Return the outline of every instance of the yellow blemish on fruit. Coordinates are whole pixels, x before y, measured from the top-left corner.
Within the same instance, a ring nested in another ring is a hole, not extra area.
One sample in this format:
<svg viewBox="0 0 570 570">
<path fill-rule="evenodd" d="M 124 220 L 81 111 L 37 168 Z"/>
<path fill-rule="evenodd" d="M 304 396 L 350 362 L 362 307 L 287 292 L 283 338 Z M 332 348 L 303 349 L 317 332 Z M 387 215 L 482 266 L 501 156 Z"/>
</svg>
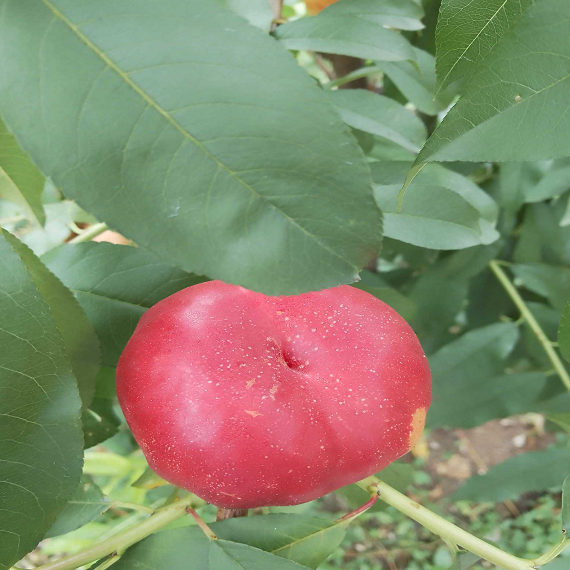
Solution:
<svg viewBox="0 0 570 570">
<path fill-rule="evenodd" d="M 246 388 L 248 389 L 252 387 L 255 384 L 256 380 L 254 379 L 252 379 L 246 382 Z"/>
<path fill-rule="evenodd" d="M 264 415 L 259 412 L 258 411 L 244 410 L 244 412 L 252 416 L 253 417 L 261 416 Z"/>
<path fill-rule="evenodd" d="M 426 408 L 418 408 L 414 413 L 412 417 L 411 428 L 409 440 L 409 448 L 412 449 L 416 444 L 420 438 L 423 432 L 425 423 L 426 415 Z"/>
</svg>

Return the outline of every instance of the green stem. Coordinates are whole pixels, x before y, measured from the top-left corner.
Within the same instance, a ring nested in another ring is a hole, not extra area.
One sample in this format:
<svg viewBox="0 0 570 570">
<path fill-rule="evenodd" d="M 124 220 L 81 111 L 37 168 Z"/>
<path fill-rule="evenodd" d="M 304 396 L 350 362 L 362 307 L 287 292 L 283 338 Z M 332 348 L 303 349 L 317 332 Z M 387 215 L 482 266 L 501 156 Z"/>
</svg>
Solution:
<svg viewBox="0 0 570 570">
<path fill-rule="evenodd" d="M 192 517 L 195 521 L 199 527 L 210 540 L 217 540 L 218 537 L 215 534 L 193 508 L 187 506 L 187 511 Z"/>
<path fill-rule="evenodd" d="M 488 264 L 492 270 L 532 330 L 552 363 L 558 375 L 569 392 L 570 390 L 570 376 L 549 339 L 520 295 L 517 290 L 501 267 L 502 263 L 497 260 L 493 260 Z"/>
<path fill-rule="evenodd" d="M 150 514 L 154 514 L 154 509 L 139 504 L 121 501 L 112 501 L 110 504 L 110 508 L 119 508 L 133 510 L 143 512 Z"/>
<path fill-rule="evenodd" d="M 111 566 L 118 561 L 121 557 L 121 555 L 117 554 L 112 556 L 107 560 L 101 564 L 97 566 L 96 570 L 105 570 Z"/>
<path fill-rule="evenodd" d="M 560 542 L 553 547 L 543 555 L 535 560 L 535 563 L 539 566 L 545 565 L 551 561 L 559 555 L 564 549 L 570 545 L 570 539 L 564 537 Z"/>
<path fill-rule="evenodd" d="M 354 71 L 344 76 L 337 79 L 334 79 L 327 83 L 322 87 L 329 90 L 335 87 L 338 87 L 345 84 L 358 79 L 381 73 L 382 70 L 376 66 L 365 66 Z"/>
<path fill-rule="evenodd" d="M 194 496 L 190 495 L 184 499 L 162 508 L 156 510 L 150 517 L 101 543 L 96 544 L 76 554 L 65 557 L 54 562 L 37 567 L 36 570 L 71 570 L 95 561 L 115 553 L 122 551 L 157 531 L 168 524 L 186 515 Z"/>
<path fill-rule="evenodd" d="M 84 231 L 69 241 L 70 244 L 76 244 L 86 242 L 96 237 L 108 229 L 108 226 L 104 223 L 98 223 L 89 227 Z"/>
<path fill-rule="evenodd" d="M 453 524 L 394 489 L 376 477 L 373 476 L 356 483 L 362 488 L 372 493 L 377 493 L 380 499 L 408 516 L 447 542 L 457 545 L 498 566 L 507 570 L 536 570 L 548 557 L 548 562 L 563 550 L 570 542 L 568 539 L 562 548 L 560 543 L 543 556 L 535 560 L 527 560 L 516 557 L 474 536 Z"/>
</svg>

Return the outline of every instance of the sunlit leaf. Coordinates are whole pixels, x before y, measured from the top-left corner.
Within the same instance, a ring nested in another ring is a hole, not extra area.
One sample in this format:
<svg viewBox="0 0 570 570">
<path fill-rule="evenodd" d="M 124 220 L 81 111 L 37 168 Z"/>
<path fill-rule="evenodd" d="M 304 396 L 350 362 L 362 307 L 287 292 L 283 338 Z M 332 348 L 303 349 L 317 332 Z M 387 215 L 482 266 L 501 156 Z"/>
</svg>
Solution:
<svg viewBox="0 0 570 570">
<path fill-rule="evenodd" d="M 485 57 L 510 27 L 515 23 L 534 0 L 442 0 L 436 31 L 438 91 L 455 81 L 469 76 L 473 70 Z"/>
<path fill-rule="evenodd" d="M 570 144 L 570 120 L 568 91 L 570 80 L 570 4 L 565 0 L 542 0 L 533 4 L 503 36 L 473 72 L 462 96 L 430 138 L 417 158 L 417 162 L 466 160 L 477 161 L 515 161 L 552 159 L 568 156 Z"/>
<path fill-rule="evenodd" d="M 319 89 L 280 44 L 215 2 L 129 0 L 125 2 L 78 0 L 1 0 L 0 51 L 11 55 L 0 59 L 0 104 L 4 120 L 42 172 L 51 177 L 63 194 L 122 234 L 179 267 L 271 294 L 292 294 L 356 281 L 357 273 L 379 249 L 382 220 L 371 195 L 368 165 L 356 142 Z M 387 49 L 410 48 L 403 36 L 357 17 L 358 22 L 388 35 Z"/>
</svg>

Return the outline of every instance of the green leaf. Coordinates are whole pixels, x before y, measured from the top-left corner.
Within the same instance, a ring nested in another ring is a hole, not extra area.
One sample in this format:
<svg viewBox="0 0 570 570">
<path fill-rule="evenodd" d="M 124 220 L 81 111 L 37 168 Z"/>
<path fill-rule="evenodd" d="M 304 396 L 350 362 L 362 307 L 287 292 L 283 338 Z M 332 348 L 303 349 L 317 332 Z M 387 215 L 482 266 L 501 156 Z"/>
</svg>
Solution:
<svg viewBox="0 0 570 570">
<path fill-rule="evenodd" d="M 458 490 L 452 497 L 453 500 L 462 500 L 498 502 L 516 498 L 523 493 L 531 491 L 542 491 L 556 487 L 560 488 L 561 483 L 570 470 L 570 454 L 565 446 L 553 446 L 546 450 L 529 452 L 518 455 L 492 467 L 486 474 L 472 477 L 464 484 Z"/>
<path fill-rule="evenodd" d="M 471 279 L 482 271 L 490 260 L 494 258 L 501 245 L 497 243 L 490 246 L 480 246 L 464 249 L 434 263 L 425 270 L 413 284 L 410 297 L 417 307 L 416 316 L 412 321 L 412 325 L 421 342 L 426 353 L 431 354 L 442 345 L 456 338 L 448 331 L 456 322 L 457 316 L 464 308 Z"/>
<path fill-rule="evenodd" d="M 152 489 L 160 487 L 166 485 L 170 485 L 166 481 L 160 478 L 149 466 L 144 472 L 131 486 L 136 488 L 143 489 Z"/>
<path fill-rule="evenodd" d="M 398 89 L 419 111 L 428 115 L 435 115 L 447 108 L 453 100 L 457 92 L 457 87 L 453 85 L 435 95 L 436 74 L 435 69 L 435 58 L 430 54 L 420 49 L 414 47 L 415 63 L 404 61 L 392 63 L 379 63 L 380 66 Z"/>
<path fill-rule="evenodd" d="M 471 205 L 478 210 L 482 218 L 490 223 L 483 225 L 482 229 L 486 234 L 486 238 L 492 242 L 499 236 L 494 229 L 498 215 L 498 206 L 492 198 L 468 177 L 437 164 L 427 164 L 415 177 L 409 187 L 440 186 L 452 191 L 462 197 Z M 409 170 L 412 165 L 412 161 L 387 161 L 379 163 L 375 163 L 371 165 L 373 181 L 376 185 L 393 185 L 402 186 Z"/>
<path fill-rule="evenodd" d="M 549 413 L 544 415 L 547 419 L 555 424 L 559 427 L 565 432 L 570 434 L 570 413 L 563 414 Z"/>
<path fill-rule="evenodd" d="M 515 23 L 534 0 L 442 0 L 436 31 L 437 59 L 436 65 L 438 78 L 437 85 L 438 91 L 455 81 L 469 76 L 511 26 Z"/>
<path fill-rule="evenodd" d="M 378 24 L 359 17 L 353 17 L 345 15 L 334 15 L 325 10 L 317 15 L 292 21 L 278 27 L 275 32 L 275 36 L 286 49 L 306 50 L 344 55 L 367 59 L 383 61 L 392 61 L 415 60 L 415 55 L 412 46 L 402 35 L 395 31 L 387 29 Z"/>
<path fill-rule="evenodd" d="M 22 207 L 29 217 L 40 225 L 45 225 L 45 214 L 41 198 L 45 180 L 41 172 L 37 169 L 28 156 L 21 148 L 13 134 L 10 133 L 0 117 L 0 196 L 9 200 Z"/>
<path fill-rule="evenodd" d="M 267 515 L 244 519 L 236 522 L 246 525 L 252 524 L 251 531 L 246 533 L 231 521 L 225 521 L 209 525 L 219 538 L 213 541 L 209 540 L 201 530 L 195 526 L 164 531 L 147 538 L 130 548 L 115 565 L 118 570 L 150 569 L 157 570 L 185 567 L 189 570 L 221 570 L 230 569 L 265 570 L 269 568 L 277 570 L 300 570 L 305 567 L 286 557 L 297 552 L 294 548 L 283 551 L 284 557 L 272 554 L 268 551 L 226 539 L 224 527 L 228 527 L 228 534 L 242 536 L 255 542 L 261 541 L 267 549 L 280 548 L 276 545 L 296 540 L 300 530 L 293 525 L 285 523 L 284 528 L 295 533 L 285 538 L 278 528 L 274 531 L 274 525 L 262 524 L 269 516 L 274 522 L 276 517 L 298 517 L 297 524 L 305 517 L 298 515 Z M 316 559 L 316 554 L 303 547 L 299 547 L 298 552 L 304 558 Z M 306 526 L 300 525 L 301 532 L 319 532 L 319 526 L 310 523 Z M 323 536 L 318 535 L 313 544 L 319 552 L 324 547 L 318 545 Z"/>
<path fill-rule="evenodd" d="M 55 521 L 46 534 L 44 538 L 49 538 L 71 532 L 92 521 L 109 508 L 109 502 L 105 500 L 104 495 L 96 484 L 88 477 L 82 477 L 80 482 L 73 495 L 61 512 L 60 512 Z"/>
<path fill-rule="evenodd" d="M 351 127 L 384 138 L 397 144 L 416 155 L 427 138 L 426 128 L 422 121 L 408 110 L 391 99 L 363 89 L 346 89 L 328 92 L 329 98 L 342 120 Z"/>
<path fill-rule="evenodd" d="M 85 448 L 90 448 L 112 437 L 117 431 L 120 424 L 120 420 L 117 416 L 114 409 L 117 401 L 115 386 L 115 368 L 102 366 L 96 380 L 96 387 L 94 397 L 88 409 L 83 412 L 82 421 L 85 442 L 84 444 Z"/>
<path fill-rule="evenodd" d="M 346 532 L 346 523 L 305 515 L 277 513 L 261 516 L 254 516 L 243 519 L 231 519 L 209 525 L 217 536 L 229 541 L 247 544 L 310 568 L 317 568 L 340 544 Z"/>
<path fill-rule="evenodd" d="M 540 203 L 527 205 L 524 210 L 524 220 L 519 233 L 519 239 L 513 254 L 514 260 L 518 263 L 544 263 L 556 265 L 570 265 L 570 227 L 561 227 L 559 223 L 564 213 L 566 205 L 562 199 L 549 203 Z"/>
<path fill-rule="evenodd" d="M 561 353 L 566 360 L 570 362 L 570 298 L 566 303 L 562 312 L 562 316 L 560 321 L 560 325 L 558 331 L 558 341 Z"/>
<path fill-rule="evenodd" d="M 546 168 L 544 175 L 537 184 L 526 189 L 525 196 L 525 202 L 540 202 L 562 194 L 570 189 L 570 164 L 568 158 L 555 161 L 549 161 L 545 164 Z"/>
<path fill-rule="evenodd" d="M 384 234 L 388 237 L 423 247 L 434 249 L 459 249 L 490 242 L 483 234 L 480 225 L 480 214 L 471 204 L 458 194 L 446 188 L 438 186 L 412 187 L 408 189 L 401 211 L 398 213 L 398 196 L 400 187 L 395 186 L 376 187 L 374 193 L 377 203 L 384 213 Z M 493 233 L 491 241 L 497 238 Z"/>
<path fill-rule="evenodd" d="M 40 262 L 28 249 L 16 244 L 16 240 L 0 230 L 0 312 L 2 319 L 0 334 L 0 432 L 2 436 L 0 441 L 2 516 L 0 520 L 0 568 L 7 569 L 35 547 L 72 494 L 79 481 L 82 463 L 82 436 L 79 422 L 81 403 L 71 365 L 66 356 L 65 344 L 47 303 L 40 295 L 33 277 L 41 272 Z"/>
<path fill-rule="evenodd" d="M 419 30 L 425 27 L 421 22 L 423 15 L 423 11 L 421 5 L 413 0 L 375 0 L 373 3 L 368 0 L 344 0 L 341 2 L 337 2 L 325 8 L 324 14 L 334 16 L 352 17 L 356 16 L 383 26 L 405 30 Z"/>
<path fill-rule="evenodd" d="M 527 197 L 541 180 L 547 168 L 547 162 L 544 161 L 540 162 L 522 162 L 518 163 L 514 162 L 501 164 L 499 172 L 499 186 L 498 199 L 501 204 L 511 212 L 515 212 L 527 201 Z"/>
<path fill-rule="evenodd" d="M 119 357 L 143 313 L 155 303 L 184 288 L 205 281 L 200 277 L 186 273 L 159 259 L 149 252 L 134 247 L 91 242 L 83 244 L 61 246 L 47 253 L 42 259 L 46 264 L 76 296 L 101 340 L 103 365 L 115 367 Z"/>
<path fill-rule="evenodd" d="M 85 313 L 70 290 L 42 263 L 38 262 L 29 265 L 28 270 L 37 287 L 42 298 L 46 301 L 59 332 L 64 342 L 66 352 L 76 379 L 84 410 L 90 405 L 95 389 L 95 380 L 99 369 L 101 358 L 101 352 L 98 338 Z M 35 257 L 30 249 L 8 233 L 4 236 L 21 257 Z"/>
<path fill-rule="evenodd" d="M 556 333 L 560 319 L 560 312 L 552 308 L 545 304 L 527 301 L 527 306 L 543 330 L 547 338 L 553 341 L 556 337 Z M 536 335 L 526 321 L 522 324 L 523 332 L 523 336 L 526 354 L 546 371 L 552 370 L 552 363 L 538 339 Z M 557 380 L 556 385 L 559 385 Z"/>
<path fill-rule="evenodd" d="M 516 23 L 509 29 L 472 74 L 462 96 L 430 138 L 417 158 L 417 162 L 466 160 L 475 161 L 518 161 L 552 159 L 567 156 L 570 143 L 570 121 L 568 92 L 570 79 L 570 42 L 566 41 L 570 34 L 570 4 L 565 0 L 541 0 L 528 8 Z"/>
<path fill-rule="evenodd" d="M 564 481 L 562 488 L 563 495 L 562 496 L 562 511 L 561 513 L 563 529 L 567 537 L 570 536 L 570 475 L 568 475 Z"/>
<path fill-rule="evenodd" d="M 252 25 L 267 33 L 269 32 L 271 27 L 274 16 L 269 0 L 216 0 L 221 4 L 246 20 Z"/>
<path fill-rule="evenodd" d="M 446 375 L 437 379 L 437 388 L 434 392 L 437 404 L 430 411 L 429 427 L 449 427 L 470 428 L 475 427 L 494 419 L 504 418 L 530 411 L 538 400 L 547 383 L 545 375 L 539 372 L 513 373 L 484 378 L 477 374 L 460 374 L 454 379 Z"/>
<path fill-rule="evenodd" d="M 552 306 L 558 309 L 562 310 L 566 304 L 570 290 L 570 268 L 543 264 L 518 264 L 511 267 L 518 280 L 524 287 L 548 299 Z"/>
<path fill-rule="evenodd" d="M 427 419 L 428 427 L 447 427 L 472 428 L 493 419 L 502 418 L 528 411 L 529 407 L 538 400 L 546 385 L 547 380 L 543 373 L 520 373 L 504 374 L 505 362 L 518 340 L 519 334 L 516 325 L 509 323 L 499 323 L 471 331 L 442 348 L 429 358 L 433 381 L 433 399 Z"/>
<path fill-rule="evenodd" d="M 142 0 L 125 3 L 57 0 L 1 0 L 0 51 L 11 56 L 0 60 L 1 89 L 0 106 L 6 123 L 41 170 L 51 177 L 61 191 L 109 226 L 182 269 L 218 278 L 269 294 L 292 294 L 354 282 L 357 273 L 379 249 L 382 220 L 371 195 L 368 165 L 355 140 L 337 116 L 324 93 L 279 44 L 215 2 L 190 3 L 185 0 L 166 0 L 159 4 Z"/>
</svg>

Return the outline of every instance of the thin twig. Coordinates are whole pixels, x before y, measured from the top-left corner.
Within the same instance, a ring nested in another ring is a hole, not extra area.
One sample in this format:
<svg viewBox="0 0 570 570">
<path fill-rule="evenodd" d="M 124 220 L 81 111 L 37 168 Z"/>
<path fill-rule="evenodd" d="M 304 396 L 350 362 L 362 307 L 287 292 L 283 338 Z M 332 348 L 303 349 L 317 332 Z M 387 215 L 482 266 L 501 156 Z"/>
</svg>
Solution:
<svg viewBox="0 0 570 570">
<path fill-rule="evenodd" d="M 553 365 L 565 387 L 570 391 L 570 376 L 549 339 L 517 290 L 501 267 L 502 263 L 497 260 L 493 260 L 488 264 L 528 324 L 542 346 Z"/>
</svg>

